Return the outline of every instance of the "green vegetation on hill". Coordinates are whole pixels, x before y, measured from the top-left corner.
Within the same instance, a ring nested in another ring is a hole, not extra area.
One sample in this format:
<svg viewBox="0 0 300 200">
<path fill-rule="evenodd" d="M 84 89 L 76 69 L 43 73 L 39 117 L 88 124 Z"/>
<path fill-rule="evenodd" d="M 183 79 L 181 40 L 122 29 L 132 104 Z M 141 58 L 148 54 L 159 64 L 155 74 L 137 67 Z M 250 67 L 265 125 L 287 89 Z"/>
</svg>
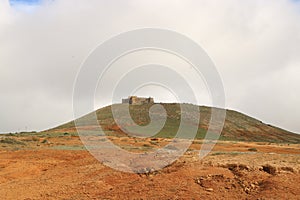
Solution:
<svg viewBox="0 0 300 200">
<path fill-rule="evenodd" d="M 250 141 L 258 142 L 293 143 L 300 143 L 300 135 L 286 131 L 276 127 L 265 124 L 258 120 L 238 112 L 230 110 L 226 110 L 226 118 L 223 130 L 219 140 Z M 81 128 L 91 132 L 93 126 L 97 125 L 99 123 L 104 131 L 109 135 L 122 135 L 126 134 L 118 127 L 113 117 L 111 106 L 107 106 L 96 111 L 98 122 L 92 120 L 92 116 L 96 113 L 91 113 L 81 118 L 80 123 Z M 164 126 L 154 137 L 164 137 L 171 138 L 175 136 L 178 130 L 181 119 L 181 115 L 180 104 L 172 103 L 160 103 L 165 108 L 167 115 L 167 119 Z M 200 110 L 200 123 L 196 124 L 191 121 L 186 121 L 184 124 L 184 129 L 187 134 L 194 128 L 198 129 L 196 137 L 198 139 L 203 139 L 206 134 L 211 115 L 211 107 L 199 106 L 188 104 L 183 104 L 186 106 L 190 106 L 191 111 L 188 115 L 190 119 L 196 118 L 199 113 L 194 111 L 197 106 Z M 141 126 L 144 126 L 150 123 L 149 110 L 152 104 L 147 104 L 143 105 L 130 105 L 129 109 L 131 117 L 135 123 Z M 50 130 L 48 131 L 63 132 L 67 129 L 74 129 L 75 127 L 74 121 L 67 123 Z M 127 106 L 124 104 L 114 104 L 115 108 L 121 112 Z M 123 113 L 119 113 L 121 117 Z"/>
</svg>

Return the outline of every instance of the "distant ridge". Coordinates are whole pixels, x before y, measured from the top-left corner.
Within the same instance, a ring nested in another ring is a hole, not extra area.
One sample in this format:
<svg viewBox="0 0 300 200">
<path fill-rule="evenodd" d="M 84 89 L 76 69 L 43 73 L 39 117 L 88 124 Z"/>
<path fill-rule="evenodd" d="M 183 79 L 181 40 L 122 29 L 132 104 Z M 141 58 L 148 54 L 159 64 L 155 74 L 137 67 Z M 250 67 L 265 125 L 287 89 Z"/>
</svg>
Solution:
<svg viewBox="0 0 300 200">
<path fill-rule="evenodd" d="M 256 119 L 236 111 L 230 110 L 226 110 L 226 118 L 223 130 L 220 137 L 220 140 L 229 140 L 240 141 L 259 142 L 286 143 L 300 143 L 300 135 L 293 133 L 271 125 L 266 124 Z M 180 121 L 180 104 L 174 103 L 159 103 L 167 110 L 167 120 L 163 129 L 156 135 L 153 137 L 173 137 L 177 132 Z M 111 110 L 111 106 L 107 106 L 96 111 L 98 122 L 104 131 L 109 135 L 123 136 L 126 134 L 118 127 L 113 118 Z M 139 125 L 145 125 L 149 123 L 150 119 L 148 114 L 151 104 L 146 104 L 142 105 L 131 105 L 129 106 L 132 119 Z M 196 137 L 198 139 L 203 139 L 207 131 L 209 121 L 211 113 L 211 107 L 199 106 L 201 118 Z M 69 122 L 47 131 L 64 132 L 76 131 L 76 129 L 73 121 Z M 84 130 L 93 130 L 96 125 L 91 119 L 91 113 L 82 117 L 84 122 L 80 128 Z M 116 108 L 124 108 L 125 104 L 115 104 Z M 189 127 L 196 126 L 195 124 L 190 124 Z M 195 115 L 198 113 L 191 113 L 191 115 Z M 193 107 L 197 105 L 189 105 Z"/>
</svg>

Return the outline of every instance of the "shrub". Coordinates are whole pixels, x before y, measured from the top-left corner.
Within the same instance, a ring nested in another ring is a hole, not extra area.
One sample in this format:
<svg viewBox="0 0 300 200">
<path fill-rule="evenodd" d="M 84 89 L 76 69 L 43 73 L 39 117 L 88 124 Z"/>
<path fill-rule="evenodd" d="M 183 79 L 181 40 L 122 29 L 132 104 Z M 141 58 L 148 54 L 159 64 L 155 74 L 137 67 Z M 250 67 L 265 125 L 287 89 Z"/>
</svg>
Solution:
<svg viewBox="0 0 300 200">
<path fill-rule="evenodd" d="M 48 143 L 48 140 L 44 139 L 41 143 Z"/>
<path fill-rule="evenodd" d="M 36 136 L 28 137 L 30 136 L 27 137 L 23 139 L 20 140 L 27 142 L 35 141 L 39 141 L 39 138 Z"/>
<path fill-rule="evenodd" d="M 143 147 L 152 147 L 148 144 L 143 144 Z"/>
<path fill-rule="evenodd" d="M 259 151 L 255 148 L 249 148 L 248 151 L 250 151 L 254 152 Z"/>
<path fill-rule="evenodd" d="M 3 138 L 5 139 L 1 139 L 0 142 L 0 143 L 11 144 L 15 144 L 24 145 L 24 143 L 15 139 L 11 138 Z"/>
</svg>

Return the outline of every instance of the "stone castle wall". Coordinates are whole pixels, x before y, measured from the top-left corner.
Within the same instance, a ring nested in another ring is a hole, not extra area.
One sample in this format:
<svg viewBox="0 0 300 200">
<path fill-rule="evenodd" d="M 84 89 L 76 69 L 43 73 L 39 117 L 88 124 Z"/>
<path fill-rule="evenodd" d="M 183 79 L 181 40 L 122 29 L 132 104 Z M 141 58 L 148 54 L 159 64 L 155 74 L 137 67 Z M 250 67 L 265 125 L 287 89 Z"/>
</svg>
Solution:
<svg viewBox="0 0 300 200">
<path fill-rule="evenodd" d="M 150 104 L 154 103 L 154 99 L 150 97 L 148 98 L 139 97 L 135 96 L 131 96 L 126 99 L 122 99 L 122 103 L 127 103 L 133 105 L 137 105 Z"/>
</svg>

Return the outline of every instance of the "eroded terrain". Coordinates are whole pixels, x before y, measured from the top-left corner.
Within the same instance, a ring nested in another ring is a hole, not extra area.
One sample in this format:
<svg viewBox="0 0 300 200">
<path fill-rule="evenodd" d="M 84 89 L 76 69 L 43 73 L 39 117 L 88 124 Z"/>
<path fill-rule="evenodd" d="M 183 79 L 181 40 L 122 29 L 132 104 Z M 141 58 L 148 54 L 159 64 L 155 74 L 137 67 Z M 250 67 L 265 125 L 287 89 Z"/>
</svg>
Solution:
<svg viewBox="0 0 300 200">
<path fill-rule="evenodd" d="M 79 137 L 68 133 L 52 135 L 35 135 L 1 136 L 0 145 L 0 196 L 4 199 L 128 199 L 300 199 L 300 144 L 251 143 L 228 141 L 220 141 L 204 159 L 199 159 L 198 151 L 202 144 L 202 140 L 195 140 L 186 153 L 182 157 L 172 164 L 159 171 L 149 171 L 144 174 L 138 174 L 121 172 L 108 167 L 97 160 L 85 149 Z M 109 139 L 119 146 L 129 151 L 143 152 L 152 151 L 169 143 L 171 139 L 160 138 L 144 139 L 140 138 L 116 137 L 110 136 Z"/>
</svg>

